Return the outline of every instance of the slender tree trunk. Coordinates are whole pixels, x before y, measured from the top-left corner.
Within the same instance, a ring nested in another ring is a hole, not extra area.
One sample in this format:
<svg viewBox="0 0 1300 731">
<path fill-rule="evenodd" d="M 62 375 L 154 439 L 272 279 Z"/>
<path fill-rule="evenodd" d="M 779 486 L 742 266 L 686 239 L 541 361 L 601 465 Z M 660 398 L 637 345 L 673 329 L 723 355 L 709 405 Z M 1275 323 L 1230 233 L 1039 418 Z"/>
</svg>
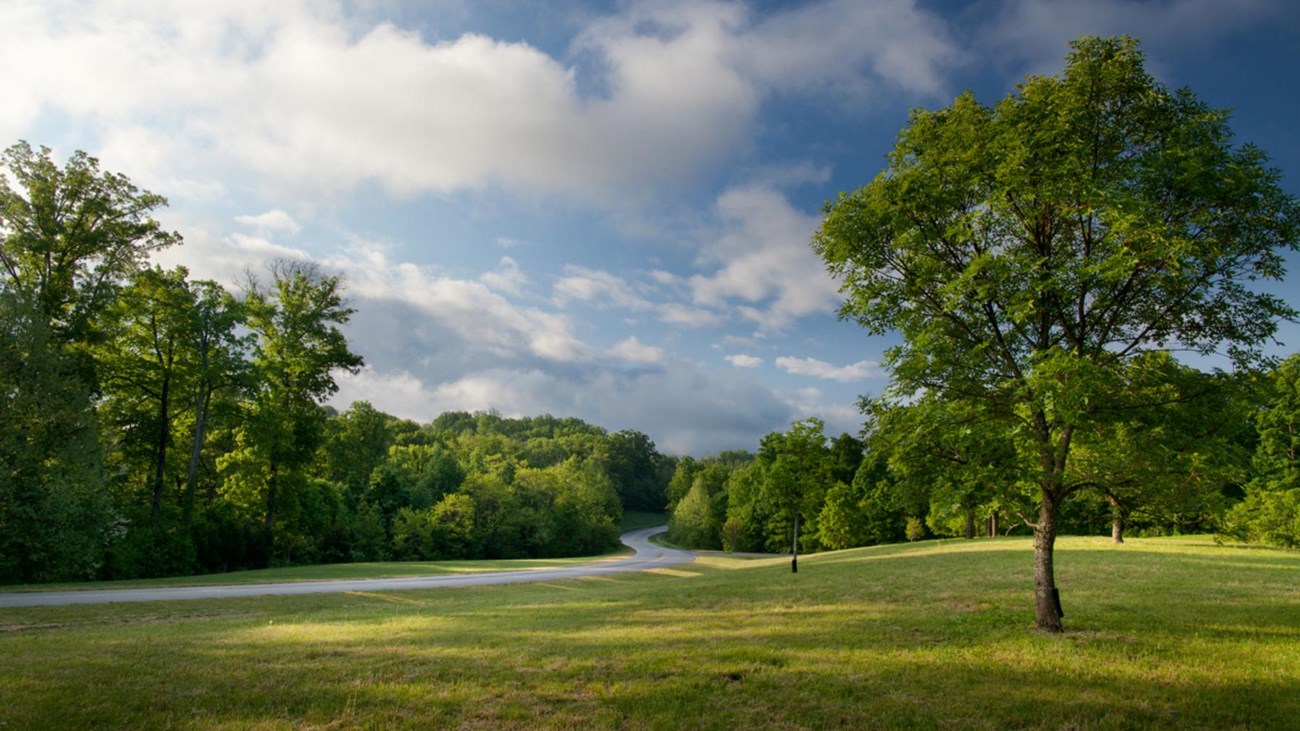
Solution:
<svg viewBox="0 0 1300 731">
<path fill-rule="evenodd" d="M 990 537 L 995 537 L 999 535 L 998 516 L 998 512 L 994 510 L 990 512 L 988 535 Z"/>
<path fill-rule="evenodd" d="M 267 489 L 267 502 L 265 520 L 265 525 L 268 535 L 272 533 L 275 516 L 278 466 L 274 463 L 270 465 Z"/>
<path fill-rule="evenodd" d="M 1107 496 L 1111 506 L 1112 522 L 1112 541 L 1115 545 L 1124 543 L 1123 535 L 1125 524 L 1125 519 L 1124 512 L 1118 500 L 1113 496 Z"/>
<path fill-rule="evenodd" d="M 1036 622 L 1039 629 L 1051 632 L 1063 632 L 1062 614 L 1059 602 L 1059 593 L 1054 581 L 1053 551 L 1056 535 L 1057 505 L 1055 500 L 1044 490 L 1037 524 L 1035 528 L 1034 541 L 1035 556 L 1034 563 L 1034 571 L 1036 606 Z"/>
<path fill-rule="evenodd" d="M 974 538 L 976 534 L 975 513 L 974 507 L 967 507 L 965 510 L 965 538 L 969 540 Z"/>
<path fill-rule="evenodd" d="M 164 477 L 167 448 L 170 437 L 170 421 L 169 408 L 170 376 L 165 376 L 162 384 L 159 409 L 159 437 L 156 452 L 155 472 L 153 484 L 151 507 L 151 524 L 156 526 L 161 505 L 164 488 Z"/>
<path fill-rule="evenodd" d="M 184 522 L 188 525 L 191 521 L 197 482 L 197 474 L 200 463 L 202 448 L 204 443 L 206 424 L 212 392 L 211 386 L 205 382 L 200 387 L 200 394 L 195 405 L 195 422 L 193 442 L 189 462 L 187 467 L 184 510 Z"/>
<path fill-rule="evenodd" d="M 797 573 L 798 544 L 799 526 L 799 515 L 796 510 L 794 517 L 792 551 L 792 564 L 791 562 L 792 573 Z"/>
</svg>

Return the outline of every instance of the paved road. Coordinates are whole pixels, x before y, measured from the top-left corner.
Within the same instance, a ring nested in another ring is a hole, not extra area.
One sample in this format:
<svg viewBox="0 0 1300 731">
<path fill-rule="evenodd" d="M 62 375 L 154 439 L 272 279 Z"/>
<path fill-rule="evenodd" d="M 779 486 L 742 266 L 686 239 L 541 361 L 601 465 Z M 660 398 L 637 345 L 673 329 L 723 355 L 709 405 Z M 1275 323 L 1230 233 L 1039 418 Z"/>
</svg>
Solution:
<svg viewBox="0 0 1300 731">
<path fill-rule="evenodd" d="M 0 607 L 17 607 L 150 601 L 322 593 L 384 591 L 547 581 L 633 572 L 684 564 L 694 560 L 694 555 L 687 551 L 666 548 L 650 542 L 650 536 L 663 532 L 664 526 L 625 533 L 620 540 L 636 552 L 632 557 L 567 567 L 500 572 L 373 579 L 225 585 L 139 589 L 108 589 L 94 590 L 8 593 L 0 592 Z"/>
</svg>

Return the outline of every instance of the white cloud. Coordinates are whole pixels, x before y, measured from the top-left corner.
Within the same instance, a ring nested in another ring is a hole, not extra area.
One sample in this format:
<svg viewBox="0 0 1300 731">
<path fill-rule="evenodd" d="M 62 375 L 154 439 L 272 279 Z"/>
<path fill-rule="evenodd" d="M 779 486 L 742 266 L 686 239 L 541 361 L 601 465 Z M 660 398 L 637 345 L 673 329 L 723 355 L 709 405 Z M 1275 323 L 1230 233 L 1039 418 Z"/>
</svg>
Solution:
<svg viewBox="0 0 1300 731">
<path fill-rule="evenodd" d="M 680 283 L 680 277 L 670 272 L 656 269 L 650 272 L 650 277 L 655 281 L 664 286 L 675 286 Z"/>
<path fill-rule="evenodd" d="M 864 360 L 845 366 L 836 366 L 823 361 L 811 358 L 778 357 L 775 361 L 776 365 L 792 374 L 809 376 L 829 380 L 834 380 L 846 383 L 880 375 L 879 364 L 868 360 Z"/>
<path fill-rule="evenodd" d="M 806 4 L 771 15 L 739 40 L 738 54 L 751 74 L 776 89 L 789 92 L 820 90 L 866 97 L 883 81 L 899 88 L 933 96 L 944 92 L 943 70 L 959 58 L 943 20 L 918 8 L 916 0 L 832 0 Z"/>
<path fill-rule="evenodd" d="M 763 364 L 763 359 L 758 357 L 746 354 L 734 354 L 725 356 L 725 360 L 732 364 L 733 366 L 741 368 L 755 368 Z"/>
<path fill-rule="evenodd" d="M 499 271 L 483 273 L 479 280 L 492 289 L 502 293 L 517 296 L 522 294 L 523 288 L 528 282 L 528 278 L 519 267 L 517 262 L 509 256 L 500 258 Z"/>
<path fill-rule="evenodd" d="M 6 110 L 0 114 L 0 134 L 18 138 L 44 113 L 67 114 L 71 124 L 88 124 L 104 138 L 145 125 L 168 143 L 169 166 L 243 170 L 259 184 L 313 193 L 339 193 L 371 180 L 398 194 L 504 186 L 602 199 L 617 192 L 682 181 L 724 159 L 744 144 L 760 94 L 728 61 L 725 51 L 733 30 L 725 21 L 725 5 L 698 12 L 685 7 L 665 12 L 675 31 L 668 36 L 647 33 L 614 17 L 592 25 L 580 40 L 584 51 L 596 54 L 608 78 L 606 97 L 588 97 L 580 91 L 575 69 L 532 46 L 468 34 L 449 42 L 427 43 L 417 34 L 386 23 L 367 25 L 340 5 L 308 2 L 158 3 L 153 0 L 111 0 L 64 4 L 17 0 L 0 11 L 0 44 L 7 71 L 0 82 Z M 126 168 L 138 171 L 159 155 L 147 149 Z"/>
<path fill-rule="evenodd" d="M 213 280 L 227 287 L 239 288 L 245 281 L 245 273 L 262 274 L 269 265 L 278 260 L 311 261 L 314 255 L 304 249 L 283 245 L 266 236 L 234 232 L 222 235 L 219 223 L 204 223 L 176 215 L 169 211 L 162 211 L 159 217 L 164 227 L 181 231 L 185 239 L 181 245 L 155 252 L 152 257 L 153 262 L 166 268 L 185 266 L 193 278 Z"/>
<path fill-rule="evenodd" d="M 874 85 L 880 82 L 931 94 L 950 49 L 940 28 L 910 0 L 817 2 L 759 19 L 742 4 L 718 2 L 633 3 L 605 15 L 573 15 L 578 34 L 564 56 L 552 56 L 534 46 L 471 34 L 438 43 L 382 20 L 383 6 L 338 2 L 234 0 L 216 3 L 103 0 L 62 3 L 14 0 L 0 7 L 0 98 L 0 138 L 22 138 L 46 114 L 96 135 L 109 163 L 152 185 L 164 180 L 168 190 L 201 190 L 219 180 L 303 195 L 340 194 L 371 181 L 398 195 L 500 186 L 607 202 L 641 191 L 685 182 L 742 152 L 749 143 L 763 98 L 770 92 Z"/>
<path fill-rule="evenodd" d="M 717 327 L 726 322 L 726 318 L 714 311 L 689 306 L 678 303 L 668 303 L 659 306 L 658 311 L 661 320 L 666 323 L 692 328 Z"/>
<path fill-rule="evenodd" d="M 661 348 L 643 344 L 635 336 L 631 336 L 616 345 L 610 350 L 610 355 L 629 362 L 645 364 L 661 363 L 665 358 L 665 351 Z"/>
<path fill-rule="evenodd" d="M 296 234 L 300 232 L 302 226 L 289 214 L 277 208 L 258 215 L 250 215 L 236 216 L 234 221 L 250 227 L 259 232 L 282 232 L 290 234 Z"/>
<path fill-rule="evenodd" d="M 826 403 L 822 393 L 816 389 L 800 389 L 785 398 L 793 413 L 798 414 L 798 418 L 819 417 L 826 423 L 826 432 L 829 436 L 841 433 L 858 434 L 862 429 L 864 421 L 862 414 L 856 407 L 840 403 Z"/>
<path fill-rule="evenodd" d="M 703 267 L 717 267 L 713 274 L 692 276 L 691 281 L 695 302 L 702 305 L 717 306 L 736 300 L 744 303 L 739 312 L 758 323 L 761 329 L 782 330 L 797 318 L 813 314 L 834 312 L 840 301 L 837 284 L 826 271 L 824 264 L 810 248 L 811 239 L 820 222 L 820 218 L 797 211 L 780 192 L 766 187 L 757 186 L 728 190 L 715 204 L 722 229 L 702 248 L 699 265 Z"/>
<path fill-rule="evenodd" d="M 558 279 L 554 287 L 554 301 L 559 306 L 563 306 L 572 301 L 602 305 L 611 305 L 636 310 L 645 310 L 653 306 L 650 302 L 636 293 L 628 282 L 621 277 L 605 272 L 567 264 L 564 269 L 566 275 Z"/>
</svg>

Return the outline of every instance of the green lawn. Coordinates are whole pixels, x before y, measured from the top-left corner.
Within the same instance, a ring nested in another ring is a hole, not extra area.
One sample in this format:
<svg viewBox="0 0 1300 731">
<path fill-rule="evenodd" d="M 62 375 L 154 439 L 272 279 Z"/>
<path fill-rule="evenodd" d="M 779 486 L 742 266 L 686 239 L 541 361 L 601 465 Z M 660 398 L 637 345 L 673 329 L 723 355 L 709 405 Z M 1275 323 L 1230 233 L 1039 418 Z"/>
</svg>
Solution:
<svg viewBox="0 0 1300 731">
<path fill-rule="evenodd" d="M 1068 632 L 1058 637 L 1034 632 L 1030 589 L 1031 547 L 1028 539 L 930 542 L 807 556 L 794 576 L 785 558 L 743 560 L 713 555 L 692 565 L 637 575 L 487 588 L 0 610 L 0 728 L 642 728 L 1283 729 L 1300 726 L 1300 553 L 1215 546 L 1203 539 L 1145 539 L 1114 547 L 1105 539 L 1061 538 L 1057 563 Z"/>
</svg>

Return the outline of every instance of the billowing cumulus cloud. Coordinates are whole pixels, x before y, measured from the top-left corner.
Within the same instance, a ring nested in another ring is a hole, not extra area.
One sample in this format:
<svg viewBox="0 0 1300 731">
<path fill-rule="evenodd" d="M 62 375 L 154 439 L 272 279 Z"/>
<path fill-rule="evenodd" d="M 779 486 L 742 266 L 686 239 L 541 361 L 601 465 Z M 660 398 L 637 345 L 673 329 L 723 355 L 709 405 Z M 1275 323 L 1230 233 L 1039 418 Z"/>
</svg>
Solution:
<svg viewBox="0 0 1300 731">
<path fill-rule="evenodd" d="M 791 374 L 809 376 L 822 379 L 844 382 L 851 382 L 882 375 L 878 363 L 866 360 L 859 361 L 845 366 L 838 366 L 812 358 L 778 357 L 775 361 L 776 365 Z"/>
<path fill-rule="evenodd" d="M 250 215 L 236 216 L 235 221 L 258 231 L 273 232 L 284 232 L 290 234 L 298 234 L 301 230 L 301 226 L 290 214 L 278 209 L 274 209 L 258 215 Z"/>
<path fill-rule="evenodd" d="M 666 354 L 662 348 L 643 344 L 634 335 L 620 342 L 610 349 L 610 354 L 617 358 L 634 363 L 650 364 L 662 362 L 665 358 Z"/>
<path fill-rule="evenodd" d="M 507 295 L 520 295 L 529 281 L 527 275 L 523 273 L 516 261 L 510 257 L 501 257 L 498 271 L 485 273 L 479 277 L 480 281 L 490 288 Z"/>
<path fill-rule="evenodd" d="M 7 72 L 0 79 L 0 138 L 15 138 L 44 114 L 66 115 L 72 124 L 92 124 L 111 160 L 164 177 L 213 175 L 242 169 L 258 184 L 313 195 L 344 192 L 371 180 L 398 194 L 505 186 L 599 200 L 651 186 L 679 183 L 728 159 L 745 146 L 765 93 L 817 83 L 841 84 L 868 77 L 923 92 L 933 91 L 941 64 L 952 54 L 941 30 L 908 0 L 879 3 L 819 3 L 759 21 L 741 4 L 714 2 L 636 3 L 607 16 L 589 16 L 570 52 L 593 61 L 580 69 L 600 79 L 579 79 L 580 68 L 524 42 L 507 42 L 472 33 L 437 43 L 386 22 L 369 22 L 346 3 L 296 1 L 203 3 L 113 0 L 60 3 L 16 0 L 0 8 L 0 54 Z"/>
<path fill-rule="evenodd" d="M 774 189 L 758 186 L 728 190 L 719 198 L 716 205 L 721 230 L 702 249 L 699 263 L 702 269 L 717 268 L 712 273 L 695 275 L 690 280 L 695 302 L 706 307 L 738 302 L 741 314 L 754 321 L 763 329 L 783 329 L 800 317 L 834 311 L 840 302 L 837 283 L 827 273 L 824 263 L 810 248 L 810 241 L 820 222 L 819 217 L 796 210 L 784 195 Z"/>
<path fill-rule="evenodd" d="M 746 354 L 732 354 L 724 357 L 726 361 L 739 368 L 755 368 L 759 366 L 764 362 L 762 358 Z"/>
<path fill-rule="evenodd" d="M 918 8 L 916 0 L 832 0 L 800 5 L 768 17 L 739 40 L 740 54 L 752 74 L 782 92 L 829 91 L 866 98 L 882 83 L 930 95 L 938 95 L 945 91 L 944 70 L 961 59 L 942 19 Z"/>
<path fill-rule="evenodd" d="M 557 305 L 562 306 L 575 302 L 598 306 L 615 306 L 635 310 L 649 309 L 654 305 L 635 291 L 634 287 L 621 277 L 605 272 L 568 264 L 565 268 L 565 275 L 558 279 L 554 286 L 554 300 Z"/>
</svg>

